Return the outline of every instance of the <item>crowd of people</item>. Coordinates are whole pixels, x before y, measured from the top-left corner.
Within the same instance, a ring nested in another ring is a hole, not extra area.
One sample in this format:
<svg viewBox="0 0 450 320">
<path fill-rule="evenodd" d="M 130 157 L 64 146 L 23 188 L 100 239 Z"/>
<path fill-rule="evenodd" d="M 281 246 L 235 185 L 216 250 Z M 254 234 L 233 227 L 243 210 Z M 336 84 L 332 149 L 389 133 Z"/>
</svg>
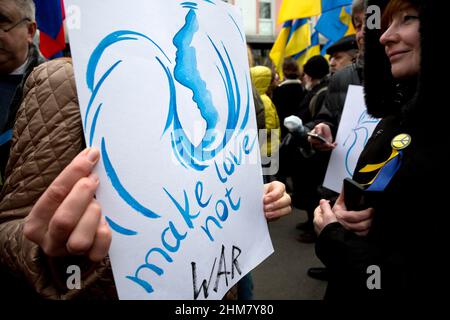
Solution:
<svg viewBox="0 0 450 320">
<path fill-rule="evenodd" d="M 441 214 L 446 212 L 443 189 L 426 190 L 447 174 L 442 158 L 435 156 L 445 142 L 429 139 L 429 130 L 442 131 L 430 117 L 429 104 L 433 96 L 443 95 L 433 87 L 434 79 L 430 73 L 436 66 L 433 54 L 437 45 L 428 39 L 439 29 L 432 15 L 437 10 L 433 0 L 353 0 L 352 19 L 357 35 L 345 37 L 327 49 L 328 60 L 322 56 L 314 56 L 301 66 L 292 57 L 284 60 L 281 78 L 269 66 L 252 66 L 250 70 L 259 129 L 266 129 L 271 138 L 261 145 L 261 155 L 279 159 L 279 172 L 266 180 L 263 202 L 266 220 L 275 220 L 290 213 L 291 205 L 307 212 L 307 221 L 294 227 L 300 230 L 298 241 L 315 244 L 317 255 L 326 267 L 308 269 L 309 276 L 329 281 L 325 299 L 334 300 L 434 297 L 438 295 L 437 288 L 442 280 L 439 273 L 433 272 L 433 262 L 444 254 Z M 72 64 L 69 58 L 44 61 L 33 43 L 36 28 L 34 4 L 32 0 L 0 0 L 0 280 L 2 297 L 26 299 L 117 298 L 108 255 L 112 233 L 101 212 L 101 206 L 94 196 L 100 180 L 93 170 L 100 157 L 98 149 L 85 147 Z M 358 208 L 346 208 L 345 191 L 338 194 L 322 186 L 331 152 L 336 146 L 335 140 L 349 85 L 363 85 L 368 113 L 381 120 L 360 156 L 353 179 L 366 190 Z M 65 284 L 67 265 L 82 266 L 83 286 L 82 290 L 69 290 Z M 372 4 L 381 8 L 381 28 L 367 28 L 366 8 Z M 382 287 L 368 285 L 368 269 L 377 266 L 382 274 Z M 323 139 L 307 135 L 308 132 L 320 135 Z M 396 145 L 400 136 L 404 143 Z M 240 285 L 249 285 L 251 278 Z"/>
</svg>

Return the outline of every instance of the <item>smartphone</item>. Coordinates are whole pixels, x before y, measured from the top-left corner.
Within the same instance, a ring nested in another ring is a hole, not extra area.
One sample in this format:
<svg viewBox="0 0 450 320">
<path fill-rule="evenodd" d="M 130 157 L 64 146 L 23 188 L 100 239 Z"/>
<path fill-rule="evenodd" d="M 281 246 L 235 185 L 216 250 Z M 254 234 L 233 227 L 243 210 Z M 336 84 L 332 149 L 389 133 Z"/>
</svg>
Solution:
<svg viewBox="0 0 450 320">
<path fill-rule="evenodd" d="M 311 132 L 307 132 L 307 135 L 313 138 L 318 139 L 324 143 L 328 143 L 329 142 L 325 139 L 326 138 L 316 133 Z"/>
<path fill-rule="evenodd" d="M 356 211 L 365 209 L 364 198 L 364 190 L 363 186 L 358 183 L 350 178 L 345 178 L 343 182 L 344 196 L 344 200 L 347 210 L 352 211 Z"/>
</svg>

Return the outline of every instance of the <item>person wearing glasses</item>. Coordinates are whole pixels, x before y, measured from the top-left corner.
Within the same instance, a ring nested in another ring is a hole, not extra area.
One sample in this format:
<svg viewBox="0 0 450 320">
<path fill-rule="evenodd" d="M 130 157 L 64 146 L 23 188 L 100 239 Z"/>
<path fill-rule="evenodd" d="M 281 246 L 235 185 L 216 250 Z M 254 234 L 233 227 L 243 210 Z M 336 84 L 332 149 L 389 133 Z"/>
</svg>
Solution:
<svg viewBox="0 0 450 320">
<path fill-rule="evenodd" d="M 33 43 L 33 39 L 36 32 L 35 11 L 35 6 L 33 0 L 0 0 L 0 189 L 3 188 L 5 177 L 5 171 L 10 152 L 13 128 L 17 111 L 22 101 L 24 83 L 33 69 L 44 61 L 37 48 Z M 3 266 L 0 266 L 0 281 L 3 289 L 13 287 L 21 294 L 26 296 L 26 290 L 22 290 L 22 286 L 11 279 L 10 275 L 5 271 Z M 4 294 L 11 294 L 13 292 L 1 290 L 0 297 Z M 0 218 L 0 222 L 8 217 L 4 216 Z M 0 256 L 4 255 L 3 246 Z"/>
<path fill-rule="evenodd" d="M 37 49 L 33 43 L 33 38 L 36 32 L 35 9 L 33 1 L 19 0 L 21 1 L 5 0 L 1 0 L 0 3 L 0 188 L 3 183 L 4 177 L 4 171 L 8 157 L 13 124 L 16 113 L 22 97 L 22 88 L 27 76 L 32 72 L 33 68 L 45 60 L 40 56 Z"/>
</svg>

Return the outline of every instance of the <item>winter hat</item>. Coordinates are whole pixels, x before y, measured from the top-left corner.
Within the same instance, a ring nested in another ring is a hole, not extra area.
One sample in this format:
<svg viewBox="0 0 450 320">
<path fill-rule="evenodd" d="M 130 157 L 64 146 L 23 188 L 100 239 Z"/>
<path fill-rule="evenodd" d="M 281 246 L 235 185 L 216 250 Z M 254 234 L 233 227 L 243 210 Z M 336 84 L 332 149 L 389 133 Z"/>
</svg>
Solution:
<svg viewBox="0 0 450 320">
<path fill-rule="evenodd" d="M 329 66 L 328 62 L 324 57 L 320 55 L 316 55 L 316 56 L 311 57 L 305 64 L 303 68 L 304 72 L 305 73 L 309 76 L 314 79 L 321 79 L 325 77 L 329 72 Z"/>
<path fill-rule="evenodd" d="M 356 39 L 355 35 L 350 35 L 342 38 L 327 49 L 326 52 L 327 54 L 332 55 L 335 53 L 340 52 L 344 52 L 352 50 L 357 50 L 358 48 Z"/>
</svg>

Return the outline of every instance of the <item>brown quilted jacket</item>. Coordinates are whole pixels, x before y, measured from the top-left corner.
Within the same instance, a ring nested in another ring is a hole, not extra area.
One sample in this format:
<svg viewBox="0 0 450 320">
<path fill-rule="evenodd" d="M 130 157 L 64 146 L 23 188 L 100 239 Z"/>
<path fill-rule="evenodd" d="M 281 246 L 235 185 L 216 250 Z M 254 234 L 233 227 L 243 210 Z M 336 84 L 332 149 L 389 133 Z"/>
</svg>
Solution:
<svg viewBox="0 0 450 320">
<path fill-rule="evenodd" d="M 65 299 L 82 298 L 97 299 L 114 298 L 116 295 L 108 259 L 95 265 L 79 257 L 71 258 L 48 258 L 41 252 L 39 247 L 25 238 L 22 232 L 24 220 L 37 200 L 56 177 L 84 147 L 83 135 L 72 65 L 70 60 L 60 59 L 42 64 L 31 73 L 25 84 L 23 101 L 18 111 L 14 130 L 10 156 L 5 173 L 6 179 L 0 195 L 0 274 L 6 275 L 10 286 L 7 290 L 17 290 L 18 283 L 25 283 L 21 290 L 35 291 L 40 297 L 51 299 Z M 66 281 L 71 274 L 67 269 L 69 265 L 77 265 L 81 267 L 82 273 L 81 290 L 67 290 Z M 24 291 L 20 296 L 27 296 Z M 4 285 L 0 290 L 5 290 Z"/>
</svg>

